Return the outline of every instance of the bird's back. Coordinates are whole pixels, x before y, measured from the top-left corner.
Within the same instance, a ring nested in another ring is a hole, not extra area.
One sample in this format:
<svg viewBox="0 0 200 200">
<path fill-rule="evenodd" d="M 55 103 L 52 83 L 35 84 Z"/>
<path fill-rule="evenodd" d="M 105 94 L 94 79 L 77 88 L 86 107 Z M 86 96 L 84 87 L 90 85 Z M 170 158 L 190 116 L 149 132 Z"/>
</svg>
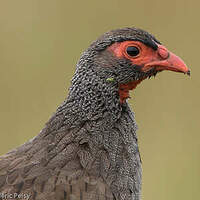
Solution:
<svg viewBox="0 0 200 200">
<path fill-rule="evenodd" d="M 55 115 L 37 137 L 5 155 L 0 157 L 0 191 L 1 195 L 12 195 L 11 199 L 20 199 L 12 197 L 15 195 L 24 195 L 25 198 L 40 200 L 44 199 L 65 200 L 96 200 L 131 199 L 131 193 L 135 192 L 137 197 L 140 190 L 141 174 L 139 154 L 137 146 L 137 142 L 135 136 L 135 123 L 130 115 L 132 114 L 128 110 L 118 122 L 111 128 L 100 133 L 99 131 L 103 130 L 103 124 L 107 123 L 102 119 L 95 123 L 88 122 L 67 130 L 64 126 L 60 126 L 62 119 L 62 115 Z M 55 130 L 47 127 L 53 124 L 60 127 Z M 135 180 L 138 183 L 137 188 L 131 188 Z M 123 193 L 117 194 L 119 190 Z M 114 195 L 113 191 L 117 193 Z M 119 198 L 114 197 L 119 196 Z"/>
<path fill-rule="evenodd" d="M 36 145 L 27 143 L 21 147 L 5 155 L 0 157 L 0 198 L 13 199 L 19 199 L 18 195 L 24 195 L 24 198 L 43 200 L 41 199 L 56 200 L 80 200 L 113 199 L 113 196 L 108 186 L 106 185 L 101 177 L 96 177 L 88 174 L 87 170 L 82 167 L 88 168 L 84 165 L 91 165 L 87 167 L 92 169 L 93 162 L 96 162 L 90 158 L 89 152 L 80 147 L 77 143 L 69 141 L 68 145 L 64 144 L 64 140 L 68 139 L 65 135 L 58 144 L 64 147 L 58 148 L 53 144 L 47 148 L 43 142 L 43 149 L 42 146 L 35 144 Z M 105 156 L 102 152 L 99 152 L 102 158 Z M 87 163 L 81 163 L 81 159 L 84 162 L 89 162 Z"/>
</svg>

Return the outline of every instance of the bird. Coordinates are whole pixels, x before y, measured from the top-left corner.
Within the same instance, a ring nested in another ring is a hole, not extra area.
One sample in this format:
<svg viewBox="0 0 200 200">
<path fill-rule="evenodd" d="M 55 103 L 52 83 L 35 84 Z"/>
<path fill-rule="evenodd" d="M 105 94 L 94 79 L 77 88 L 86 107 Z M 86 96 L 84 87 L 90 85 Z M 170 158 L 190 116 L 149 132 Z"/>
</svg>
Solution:
<svg viewBox="0 0 200 200">
<path fill-rule="evenodd" d="M 190 75 L 190 70 L 180 58 L 171 52 L 159 41 L 151 34 L 139 28 L 132 27 L 130 28 L 119 28 L 105 33 L 90 45 L 82 54 L 76 66 L 74 75 L 66 98 L 49 119 L 39 134 L 24 144 L 5 154 L 0 157 L 0 199 L 17 199 L 21 198 L 35 200 L 141 200 L 142 176 L 142 167 L 138 144 L 137 131 L 137 126 L 134 113 L 127 102 L 130 97 L 129 92 L 144 80 L 152 77 L 163 71 L 168 70 L 185 74 Z"/>
</svg>

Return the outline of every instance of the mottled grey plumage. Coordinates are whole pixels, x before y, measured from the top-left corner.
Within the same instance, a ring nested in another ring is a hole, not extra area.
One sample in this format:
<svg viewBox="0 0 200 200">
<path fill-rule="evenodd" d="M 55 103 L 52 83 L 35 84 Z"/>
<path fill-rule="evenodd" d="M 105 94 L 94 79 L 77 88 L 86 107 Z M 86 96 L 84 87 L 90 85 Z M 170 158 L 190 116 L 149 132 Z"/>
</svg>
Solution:
<svg viewBox="0 0 200 200">
<path fill-rule="evenodd" d="M 119 84 L 139 79 L 146 75 L 132 66 L 127 60 L 118 59 L 111 54 L 106 48 L 113 43 L 128 40 L 138 40 L 151 47 L 156 50 L 158 41 L 152 36 L 146 32 L 139 29 L 131 28 L 126 28 L 109 32 L 103 35 L 88 48 L 83 54 L 77 65 L 68 96 L 64 102 L 53 115 L 39 135 L 23 145 L 0 157 L 0 193 L 25 193 L 31 195 L 30 199 L 47 200 L 53 199 L 58 200 L 64 199 L 69 200 L 139 200 L 141 189 L 141 162 L 138 147 L 136 132 L 137 127 L 134 116 L 127 103 L 120 104 L 118 90 Z M 111 76 L 114 81 L 107 81 Z"/>
</svg>

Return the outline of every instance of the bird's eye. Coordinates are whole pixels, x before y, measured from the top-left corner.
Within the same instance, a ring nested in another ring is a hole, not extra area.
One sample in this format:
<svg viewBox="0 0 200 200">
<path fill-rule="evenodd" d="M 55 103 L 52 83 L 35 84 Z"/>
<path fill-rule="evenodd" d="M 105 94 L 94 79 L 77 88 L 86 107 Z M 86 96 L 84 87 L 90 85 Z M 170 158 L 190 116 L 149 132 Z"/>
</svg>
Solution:
<svg viewBox="0 0 200 200">
<path fill-rule="evenodd" d="M 137 47 L 133 46 L 128 46 L 126 50 L 127 54 L 132 57 L 134 57 L 138 55 L 140 51 L 139 50 Z"/>
</svg>

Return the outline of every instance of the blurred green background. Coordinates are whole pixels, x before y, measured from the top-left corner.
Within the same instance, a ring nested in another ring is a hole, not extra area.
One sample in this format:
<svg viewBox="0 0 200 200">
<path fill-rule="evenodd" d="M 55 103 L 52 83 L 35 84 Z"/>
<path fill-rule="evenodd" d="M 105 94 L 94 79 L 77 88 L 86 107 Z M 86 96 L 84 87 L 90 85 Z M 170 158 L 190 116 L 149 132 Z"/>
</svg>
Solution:
<svg viewBox="0 0 200 200">
<path fill-rule="evenodd" d="M 167 48 L 181 57 L 191 69 L 191 78 L 182 74 L 170 72 L 164 72 L 160 74 L 153 80 L 147 80 L 140 84 L 129 101 L 135 113 L 139 128 L 138 133 L 141 154 L 143 162 L 143 199 L 154 200 L 177 200 L 200 199 L 199 189 L 200 185 L 200 122 L 199 118 L 200 112 L 200 81 L 199 76 L 200 72 L 199 59 L 200 29 L 199 21 L 200 17 L 200 1 L 172 0 L 164 1 L 154 0 L 148 1 L 142 0 L 138 1 L 132 0 L 123 1 L 115 0 L 88 1 L 50 0 L 0 0 L 0 137 L 0 154 L 4 154 L 9 150 L 23 143 L 37 134 L 43 127 L 45 123 L 67 95 L 67 90 L 77 62 L 82 51 L 87 48 L 90 43 L 103 33 L 111 29 L 130 26 L 140 27 L 155 35 Z"/>
</svg>

